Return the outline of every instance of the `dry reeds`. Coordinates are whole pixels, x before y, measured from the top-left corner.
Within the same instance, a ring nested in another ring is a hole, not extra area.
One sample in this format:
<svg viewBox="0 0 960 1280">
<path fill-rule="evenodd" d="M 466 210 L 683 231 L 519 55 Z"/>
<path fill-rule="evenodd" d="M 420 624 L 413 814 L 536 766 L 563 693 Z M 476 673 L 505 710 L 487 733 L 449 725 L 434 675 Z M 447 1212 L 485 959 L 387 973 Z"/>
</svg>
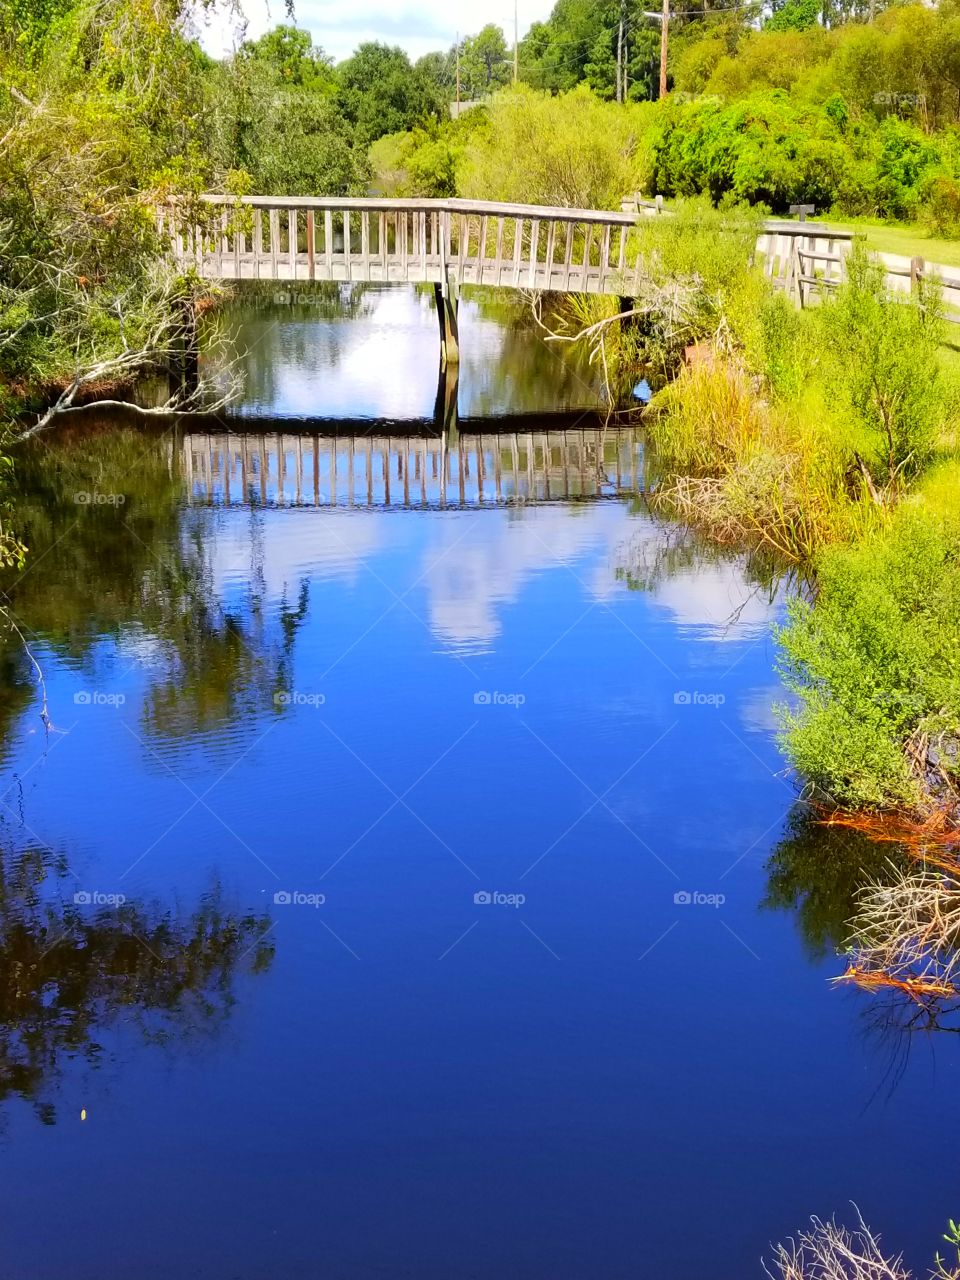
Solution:
<svg viewBox="0 0 960 1280">
<path fill-rule="evenodd" d="M 832 1220 L 825 1221 L 812 1216 L 810 1227 L 789 1240 L 778 1245 L 771 1263 L 764 1262 L 764 1269 L 771 1280 L 909 1280 L 910 1273 L 904 1265 L 902 1256 L 886 1257 L 877 1238 L 866 1225 L 857 1210 L 858 1228 L 851 1231 Z"/>
</svg>

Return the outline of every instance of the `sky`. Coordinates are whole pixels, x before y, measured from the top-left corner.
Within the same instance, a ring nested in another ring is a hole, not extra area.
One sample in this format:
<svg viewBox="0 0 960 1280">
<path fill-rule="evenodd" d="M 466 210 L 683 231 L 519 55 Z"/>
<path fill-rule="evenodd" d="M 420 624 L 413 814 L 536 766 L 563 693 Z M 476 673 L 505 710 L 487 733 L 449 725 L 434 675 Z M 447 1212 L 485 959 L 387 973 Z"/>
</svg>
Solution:
<svg viewBox="0 0 960 1280">
<path fill-rule="evenodd" d="M 503 26 L 509 44 L 513 42 L 514 0 L 350 0 L 295 0 L 296 24 L 310 31 L 314 41 L 337 61 L 349 56 L 360 42 L 376 40 L 403 47 L 413 60 L 432 50 L 446 48 L 453 44 L 457 35 L 473 34 L 490 21 Z M 230 51 L 238 37 L 238 21 L 225 5 L 218 5 L 206 19 L 199 19 L 204 47 L 215 57 Z M 248 38 L 256 38 L 271 27 L 285 21 L 283 0 L 240 0 L 248 23 Z M 546 19 L 553 6 L 553 0 L 516 0 L 521 38 L 534 21 Z"/>
</svg>

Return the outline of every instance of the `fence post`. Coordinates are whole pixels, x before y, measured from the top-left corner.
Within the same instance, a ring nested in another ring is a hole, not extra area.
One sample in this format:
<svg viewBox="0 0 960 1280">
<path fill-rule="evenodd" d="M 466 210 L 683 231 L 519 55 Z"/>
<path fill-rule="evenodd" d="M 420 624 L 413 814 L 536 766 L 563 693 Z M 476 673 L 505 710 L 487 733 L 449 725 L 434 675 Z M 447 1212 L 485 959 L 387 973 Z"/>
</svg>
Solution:
<svg viewBox="0 0 960 1280">
<path fill-rule="evenodd" d="M 925 264 L 923 258 L 919 256 L 911 257 L 910 270 L 910 293 L 916 295 L 919 290 L 920 283 L 923 278 Z"/>
<path fill-rule="evenodd" d="M 804 306 L 803 283 L 801 278 L 802 274 L 802 266 L 799 248 L 799 236 L 793 236 L 791 247 L 790 272 L 794 289 L 796 305 L 800 310 Z"/>
</svg>

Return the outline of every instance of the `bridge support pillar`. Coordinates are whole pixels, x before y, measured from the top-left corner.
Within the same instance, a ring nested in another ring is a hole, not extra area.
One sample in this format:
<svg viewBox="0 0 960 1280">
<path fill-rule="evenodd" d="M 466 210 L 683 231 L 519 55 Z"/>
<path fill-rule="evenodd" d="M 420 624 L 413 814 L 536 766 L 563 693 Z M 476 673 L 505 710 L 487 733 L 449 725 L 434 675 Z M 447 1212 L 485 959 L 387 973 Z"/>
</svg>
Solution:
<svg viewBox="0 0 960 1280">
<path fill-rule="evenodd" d="M 627 314 L 632 311 L 635 305 L 635 298 L 626 296 L 619 296 L 619 311 L 622 318 L 620 322 L 622 328 L 629 328 L 635 325 L 638 317 Z"/>
<path fill-rule="evenodd" d="M 441 360 L 443 365 L 459 363 L 458 303 L 459 301 L 457 285 L 450 280 L 449 272 L 445 271 L 445 281 L 434 286 L 441 341 Z"/>
<path fill-rule="evenodd" d="M 434 414 L 435 425 L 438 431 L 448 434 L 451 439 L 456 439 L 458 431 L 458 383 L 459 367 L 455 362 L 452 366 L 441 365 Z"/>
</svg>

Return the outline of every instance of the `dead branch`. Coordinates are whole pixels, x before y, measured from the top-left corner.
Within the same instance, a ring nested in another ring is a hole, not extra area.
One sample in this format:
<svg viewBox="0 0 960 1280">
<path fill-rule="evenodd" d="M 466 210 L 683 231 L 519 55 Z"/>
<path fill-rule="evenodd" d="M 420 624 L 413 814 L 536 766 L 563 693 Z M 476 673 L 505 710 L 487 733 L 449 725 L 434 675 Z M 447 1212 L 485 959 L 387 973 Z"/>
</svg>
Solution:
<svg viewBox="0 0 960 1280">
<path fill-rule="evenodd" d="M 852 1231 L 840 1226 L 832 1219 L 825 1222 L 815 1216 L 811 1218 L 811 1227 L 777 1246 L 770 1266 L 764 1259 L 763 1268 L 770 1280 L 909 1280 L 910 1274 L 903 1263 L 902 1256 L 886 1257 L 880 1247 L 879 1238 L 866 1226 L 855 1204 L 858 1227 Z"/>
<path fill-rule="evenodd" d="M 51 725 L 48 709 L 48 702 L 44 674 L 27 641 L 12 615 L 6 607 L 0 606 L 0 613 L 19 638 L 24 651 L 35 671 L 37 680 L 41 690 L 41 705 L 40 716 L 45 728 L 48 732 Z"/>
</svg>

